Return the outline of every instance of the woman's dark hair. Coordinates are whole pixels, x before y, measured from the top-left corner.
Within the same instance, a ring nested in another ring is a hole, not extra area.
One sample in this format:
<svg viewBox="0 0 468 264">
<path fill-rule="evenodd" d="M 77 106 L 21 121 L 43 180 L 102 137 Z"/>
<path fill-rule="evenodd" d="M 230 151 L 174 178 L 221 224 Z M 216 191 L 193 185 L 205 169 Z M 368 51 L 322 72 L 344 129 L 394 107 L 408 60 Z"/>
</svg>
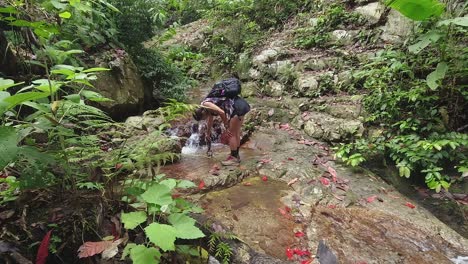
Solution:
<svg viewBox="0 0 468 264">
<path fill-rule="evenodd" d="M 205 109 L 201 107 L 200 107 L 196 109 L 193 115 L 193 117 L 196 121 L 200 121 L 202 119 L 205 112 Z"/>
</svg>

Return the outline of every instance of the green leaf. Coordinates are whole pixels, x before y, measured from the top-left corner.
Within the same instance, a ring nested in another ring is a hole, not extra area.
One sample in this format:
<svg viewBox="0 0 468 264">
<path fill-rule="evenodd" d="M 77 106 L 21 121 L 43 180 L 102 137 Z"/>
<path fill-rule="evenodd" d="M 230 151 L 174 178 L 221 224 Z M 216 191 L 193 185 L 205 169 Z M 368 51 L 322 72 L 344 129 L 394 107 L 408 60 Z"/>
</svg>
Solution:
<svg viewBox="0 0 468 264">
<path fill-rule="evenodd" d="M 177 184 L 177 181 L 174 179 L 167 179 L 162 181 L 158 184 L 162 184 L 166 186 L 171 190 L 175 188 Z"/>
<path fill-rule="evenodd" d="M 445 5 L 437 0 L 387 0 L 386 3 L 389 7 L 394 8 L 405 16 L 413 20 L 420 21 L 426 20 L 433 16 L 437 17 L 441 15 L 445 9 Z"/>
<path fill-rule="evenodd" d="M 134 246 L 129 250 L 130 252 L 130 258 L 132 259 L 133 263 L 134 264 L 158 264 L 161 256 L 161 253 L 155 248 L 148 248 L 143 245 L 136 245 L 138 246 Z"/>
<path fill-rule="evenodd" d="M 164 205 L 168 205 L 172 203 L 171 190 L 165 185 L 160 184 L 156 184 L 152 186 L 146 191 L 141 195 L 142 198 L 145 202 L 159 205 L 163 206 Z"/>
<path fill-rule="evenodd" d="M 440 62 L 437 66 L 436 70 L 431 73 L 427 76 L 426 81 L 429 87 L 433 90 L 438 89 L 436 88 L 440 85 L 437 82 L 437 81 L 442 80 L 445 76 L 448 69 L 448 65 L 444 62 Z"/>
<path fill-rule="evenodd" d="M 142 211 L 136 211 L 138 212 L 122 213 L 122 214 L 121 218 L 125 228 L 131 230 L 135 228 L 142 223 L 146 221 L 147 217 L 146 213 Z"/>
<path fill-rule="evenodd" d="M 24 102 L 29 101 L 36 100 L 42 98 L 48 97 L 50 93 L 38 92 L 27 92 L 25 93 L 16 94 L 14 95 L 3 99 L 3 102 L 7 103 L 7 109 L 10 109 Z"/>
<path fill-rule="evenodd" d="M 34 88 L 40 91 L 47 93 L 56 93 L 59 88 L 60 88 L 62 84 L 63 83 L 52 80 L 49 81 L 48 79 L 40 79 L 32 81 L 35 86 L 36 85 Z"/>
<path fill-rule="evenodd" d="M 70 12 L 66 11 L 61 13 L 60 12 L 59 17 L 66 19 L 68 19 L 72 16 Z"/>
<path fill-rule="evenodd" d="M 435 31 L 431 31 L 418 38 L 419 42 L 409 46 L 408 48 L 409 52 L 416 54 L 420 52 L 430 44 L 433 43 L 437 42 L 442 36 L 441 34 Z"/>
<path fill-rule="evenodd" d="M 171 214 L 168 219 L 171 224 L 175 227 L 176 231 L 176 235 L 178 238 L 187 239 L 194 239 L 204 237 L 205 235 L 199 228 L 195 226 L 195 219 L 183 214 Z"/>
<path fill-rule="evenodd" d="M 69 95 L 63 97 L 69 100 L 74 103 L 79 103 L 81 99 L 80 95 L 78 94 L 73 94 Z"/>
<path fill-rule="evenodd" d="M 458 17 L 453 19 L 449 19 L 441 21 L 437 24 L 437 26 L 448 25 L 453 23 L 454 24 L 461 26 L 468 27 L 468 16 L 464 16 L 466 17 Z"/>
<path fill-rule="evenodd" d="M 90 68 L 83 71 L 81 72 L 86 73 L 97 72 L 104 71 L 108 71 L 111 69 L 99 67 L 94 67 L 96 68 Z"/>
<path fill-rule="evenodd" d="M 181 180 L 177 185 L 177 188 L 184 188 L 184 189 L 196 187 L 196 183 L 195 185 L 192 181 L 185 180 Z"/>
<path fill-rule="evenodd" d="M 13 80 L 0 78 L 0 91 L 2 91 L 8 89 L 8 88 L 23 84 L 24 84 L 24 82 L 16 83 L 15 84 Z"/>
<path fill-rule="evenodd" d="M 149 239 L 149 240 L 164 251 L 175 250 L 175 245 L 174 243 L 176 239 L 176 235 L 177 231 L 173 226 L 163 224 L 153 223 L 146 227 L 145 230 L 146 235 Z"/>
<path fill-rule="evenodd" d="M 96 92 L 87 90 L 83 90 L 81 93 L 85 98 L 91 101 L 97 102 L 101 102 L 112 101 L 112 100 L 107 98 L 100 94 Z"/>
<path fill-rule="evenodd" d="M 16 129 L 12 127 L 0 126 L 0 170 L 1 170 L 16 158 L 17 154 L 20 149 L 17 145 L 17 136 Z"/>
</svg>

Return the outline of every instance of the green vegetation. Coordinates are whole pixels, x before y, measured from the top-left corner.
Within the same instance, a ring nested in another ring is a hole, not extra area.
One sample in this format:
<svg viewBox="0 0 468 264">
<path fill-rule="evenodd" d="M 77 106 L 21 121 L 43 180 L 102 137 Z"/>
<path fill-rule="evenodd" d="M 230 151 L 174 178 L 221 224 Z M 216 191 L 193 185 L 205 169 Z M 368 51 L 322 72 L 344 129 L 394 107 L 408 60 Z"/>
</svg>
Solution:
<svg viewBox="0 0 468 264">
<path fill-rule="evenodd" d="M 347 11 L 343 5 L 339 4 L 333 4 L 324 6 L 320 16 L 318 18 L 314 18 L 313 22 L 314 24 L 307 27 L 299 28 L 296 31 L 296 37 L 295 44 L 299 47 L 308 49 L 314 47 L 325 47 L 329 44 L 331 32 L 336 29 L 342 29 L 349 25 L 356 27 L 364 24 L 367 21 L 359 15 L 359 14 Z"/>
<path fill-rule="evenodd" d="M 410 45 L 406 47 L 407 51 L 389 50 L 383 52 L 354 74 L 358 86 L 363 88 L 369 93 L 363 101 L 368 113 L 367 122 L 368 126 L 378 126 L 379 133 L 365 140 L 358 140 L 351 144 L 342 146 L 336 154 L 353 167 L 375 154 L 383 154 L 393 160 L 398 168 L 400 175 L 405 177 L 420 176 L 424 178 L 428 186 L 438 192 L 443 188 L 447 189 L 454 180 L 450 175 L 456 175 L 456 171 L 461 174 L 468 172 L 467 155 L 468 137 L 465 132 L 467 120 L 466 114 L 468 94 L 464 80 L 468 72 L 466 38 L 467 17 L 455 17 L 422 22 L 418 27 L 418 33 Z M 396 8 L 411 18 L 422 20 L 434 15 L 440 15 L 441 12 L 422 8 L 427 14 L 404 9 L 404 6 L 400 5 Z M 394 5 L 399 1 L 393 1 Z"/>
</svg>

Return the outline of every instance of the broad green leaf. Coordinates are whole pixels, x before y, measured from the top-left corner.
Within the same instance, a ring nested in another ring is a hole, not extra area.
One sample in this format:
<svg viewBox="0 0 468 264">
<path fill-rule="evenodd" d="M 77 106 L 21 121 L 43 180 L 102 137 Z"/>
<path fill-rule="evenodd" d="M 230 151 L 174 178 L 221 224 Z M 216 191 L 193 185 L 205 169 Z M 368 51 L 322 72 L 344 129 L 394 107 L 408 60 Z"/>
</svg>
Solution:
<svg viewBox="0 0 468 264">
<path fill-rule="evenodd" d="M 92 91 L 87 90 L 83 90 L 82 92 L 81 90 L 81 95 L 82 95 L 87 99 L 91 101 L 97 102 L 101 102 L 112 101 L 111 99 L 105 97 L 99 93 Z"/>
<path fill-rule="evenodd" d="M 66 11 L 59 14 L 59 15 L 61 18 L 68 19 L 72 16 L 70 12 Z"/>
<path fill-rule="evenodd" d="M 97 72 L 104 71 L 108 71 L 111 69 L 99 67 L 94 67 L 96 68 L 90 68 L 83 71 L 81 72 L 86 73 Z"/>
<path fill-rule="evenodd" d="M 56 9 L 61 10 L 65 9 L 68 6 L 65 4 L 59 2 L 61 1 L 55 0 L 51 0 L 50 2 Z"/>
<path fill-rule="evenodd" d="M 441 15 L 445 9 L 445 5 L 437 0 L 387 0 L 386 3 L 389 7 L 394 8 L 405 16 L 413 20 L 420 21 L 426 20 L 433 16 L 437 17 Z"/>
<path fill-rule="evenodd" d="M 49 81 L 48 79 L 40 79 L 32 81 L 35 86 L 36 85 L 34 88 L 40 91 L 47 93 L 52 93 L 52 94 L 56 93 L 59 88 L 60 88 L 62 84 L 63 83 L 52 80 Z"/>
<path fill-rule="evenodd" d="M 74 103 L 79 103 L 81 99 L 81 96 L 78 94 L 73 94 L 69 95 L 63 97 L 69 100 Z"/>
<path fill-rule="evenodd" d="M 176 239 L 176 235 L 177 231 L 173 226 L 162 224 L 157 223 L 153 223 L 145 228 L 145 233 L 149 240 L 164 251 L 175 250 L 175 245 L 174 243 Z"/>
<path fill-rule="evenodd" d="M 437 82 L 440 80 L 444 79 L 445 76 L 448 69 L 448 67 L 447 63 L 443 62 L 440 62 L 437 66 L 436 70 L 431 73 L 427 76 L 426 81 L 429 87 L 433 90 L 438 89 L 436 88 L 440 85 Z"/>
<path fill-rule="evenodd" d="M 8 6 L 6 7 L 1 7 L 0 9 L 0 13 L 4 13 L 15 14 L 19 12 L 12 6 Z"/>
<path fill-rule="evenodd" d="M 461 26 L 468 27 L 468 16 L 464 16 L 466 17 L 458 17 L 453 19 L 449 19 L 438 22 L 437 26 L 448 25 L 453 23 L 454 24 Z"/>
<path fill-rule="evenodd" d="M 171 190 L 174 189 L 177 184 L 177 181 L 174 179 L 167 179 L 162 181 L 158 184 L 162 184 L 166 186 Z"/>
<path fill-rule="evenodd" d="M 141 195 L 142 198 L 145 202 L 160 205 L 168 205 L 172 203 L 173 201 L 171 195 L 171 191 L 166 185 L 158 184 L 157 184 L 152 186 L 146 191 Z"/>
<path fill-rule="evenodd" d="M 197 227 L 195 225 L 195 219 L 183 214 L 171 214 L 168 219 L 171 224 L 173 225 L 176 230 L 176 235 L 178 238 L 187 239 L 193 239 L 200 238 L 205 236 L 203 232 Z"/>
<path fill-rule="evenodd" d="M 125 247 L 122 253 L 121 260 L 123 260 L 130 254 L 130 250 L 137 246 L 135 243 L 128 243 Z"/>
<path fill-rule="evenodd" d="M 8 89 L 8 88 L 23 84 L 24 84 L 24 82 L 16 83 L 15 84 L 13 80 L 0 78 L 0 91 L 2 91 Z"/>
<path fill-rule="evenodd" d="M 17 154 L 20 149 L 17 145 L 18 141 L 17 136 L 16 129 L 12 127 L 0 126 L 0 170 L 1 170 L 16 158 Z"/>
<path fill-rule="evenodd" d="M 8 104 L 7 109 L 10 109 L 24 102 L 29 101 L 36 100 L 42 98 L 48 97 L 50 93 L 38 92 L 28 92 L 24 93 L 16 94 L 14 95 L 6 98 L 2 101 Z"/>
<path fill-rule="evenodd" d="M 140 224 L 146 221 L 147 217 L 146 213 L 142 211 L 136 211 L 138 212 L 122 213 L 121 218 L 125 228 L 128 229 L 133 229 L 137 227 Z"/>
<path fill-rule="evenodd" d="M 431 31 L 418 38 L 418 42 L 414 44 L 409 46 L 408 49 L 411 53 L 417 54 L 420 52 L 430 44 L 433 43 L 437 42 L 442 36 L 441 34 L 435 31 Z"/>
<path fill-rule="evenodd" d="M 133 247 L 129 250 L 130 252 L 130 257 L 132 260 L 133 264 L 156 264 L 160 263 L 159 260 L 161 256 L 161 254 L 157 249 L 152 247 L 148 248 L 143 245 L 138 245 Z"/>
<path fill-rule="evenodd" d="M 177 188 L 192 188 L 197 186 L 191 181 L 186 180 L 182 180 L 177 184 Z"/>
</svg>

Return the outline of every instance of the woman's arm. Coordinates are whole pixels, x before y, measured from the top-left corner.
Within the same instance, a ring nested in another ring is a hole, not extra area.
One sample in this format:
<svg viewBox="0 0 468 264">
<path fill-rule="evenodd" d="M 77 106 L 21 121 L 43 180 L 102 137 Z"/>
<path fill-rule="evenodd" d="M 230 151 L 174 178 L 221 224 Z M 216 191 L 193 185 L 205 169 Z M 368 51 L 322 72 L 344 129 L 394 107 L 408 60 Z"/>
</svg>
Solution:
<svg viewBox="0 0 468 264">
<path fill-rule="evenodd" d="M 226 114 L 222 109 L 215 104 L 211 102 L 203 102 L 202 105 L 215 112 L 220 116 L 226 128 L 227 128 L 229 123 L 228 122 Z"/>
</svg>

